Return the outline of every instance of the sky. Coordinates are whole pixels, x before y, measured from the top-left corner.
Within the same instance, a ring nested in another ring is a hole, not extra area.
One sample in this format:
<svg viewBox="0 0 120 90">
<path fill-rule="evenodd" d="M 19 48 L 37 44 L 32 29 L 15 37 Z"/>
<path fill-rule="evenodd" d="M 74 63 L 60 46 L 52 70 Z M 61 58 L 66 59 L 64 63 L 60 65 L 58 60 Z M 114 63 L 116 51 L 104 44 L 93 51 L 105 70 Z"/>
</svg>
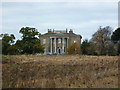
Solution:
<svg viewBox="0 0 120 90">
<path fill-rule="evenodd" d="M 2 19 L 2 22 L 0 22 L 0 26 L 1 30 L 0 33 L 5 33 L 14 34 L 16 38 L 17 39 L 21 39 L 21 35 L 19 32 L 19 30 L 23 27 L 33 27 L 37 29 L 41 34 L 47 33 L 48 29 L 63 30 L 68 29 L 73 29 L 74 33 L 78 34 L 82 36 L 82 40 L 87 39 L 91 39 L 92 35 L 93 34 L 98 30 L 99 26 L 105 27 L 106 26 L 111 26 L 113 30 L 114 31 L 118 26 L 118 0 L 74 0 L 68 0 L 70 1 L 65 0 L 57 1 L 59 0 L 54 1 L 56 0 L 47 1 L 49 0 L 40 1 L 28 0 L 18 0 L 18 2 L 17 2 L 14 0 L 5 0 L 0 3 L 0 14 L 0 19 Z"/>
</svg>

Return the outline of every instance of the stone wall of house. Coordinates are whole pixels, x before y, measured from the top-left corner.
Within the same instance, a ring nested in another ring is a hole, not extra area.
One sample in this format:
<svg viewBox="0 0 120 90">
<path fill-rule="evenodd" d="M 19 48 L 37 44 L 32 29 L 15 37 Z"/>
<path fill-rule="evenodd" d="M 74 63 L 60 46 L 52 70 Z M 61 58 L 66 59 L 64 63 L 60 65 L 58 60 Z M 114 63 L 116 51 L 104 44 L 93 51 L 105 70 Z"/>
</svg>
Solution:
<svg viewBox="0 0 120 90">
<path fill-rule="evenodd" d="M 72 30 L 70 30 L 68 34 L 66 30 L 66 33 L 61 33 L 62 31 L 58 34 L 54 33 L 51 34 L 51 31 L 47 31 L 49 32 L 40 36 L 41 44 L 43 44 L 45 49 L 44 52 L 47 53 L 45 52 L 57 53 L 66 54 L 67 53 L 67 49 L 71 44 L 75 42 L 79 44 L 80 46 L 81 42 L 81 38 L 83 38 L 79 35 L 74 34 Z"/>
</svg>

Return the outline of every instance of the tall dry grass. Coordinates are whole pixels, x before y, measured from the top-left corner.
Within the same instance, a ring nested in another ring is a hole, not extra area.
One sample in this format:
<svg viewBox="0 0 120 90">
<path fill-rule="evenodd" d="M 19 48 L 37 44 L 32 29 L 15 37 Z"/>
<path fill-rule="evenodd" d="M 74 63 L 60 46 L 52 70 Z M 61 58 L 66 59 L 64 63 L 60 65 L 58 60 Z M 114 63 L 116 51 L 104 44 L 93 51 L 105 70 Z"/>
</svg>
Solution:
<svg viewBox="0 0 120 90">
<path fill-rule="evenodd" d="M 74 56 L 64 55 L 59 56 L 55 55 L 51 56 L 47 56 L 27 55 L 17 55 L 15 56 L 3 56 L 3 60 L 2 64 L 3 68 L 3 88 L 11 87 L 14 88 L 59 88 L 117 88 L 118 86 L 118 56 L 78 56 L 72 55 Z"/>
</svg>

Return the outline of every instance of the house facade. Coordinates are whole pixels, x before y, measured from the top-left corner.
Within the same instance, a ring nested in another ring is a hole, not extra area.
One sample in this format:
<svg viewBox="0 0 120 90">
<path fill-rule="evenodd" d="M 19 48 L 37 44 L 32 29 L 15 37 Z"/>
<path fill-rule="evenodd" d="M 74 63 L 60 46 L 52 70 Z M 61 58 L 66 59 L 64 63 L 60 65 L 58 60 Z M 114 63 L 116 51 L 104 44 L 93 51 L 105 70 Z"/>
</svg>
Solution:
<svg viewBox="0 0 120 90">
<path fill-rule="evenodd" d="M 52 53 L 63 54 L 67 54 L 67 50 L 68 48 L 71 44 L 76 42 L 77 43 L 80 45 L 81 44 L 81 40 L 82 36 L 80 35 L 75 34 L 71 28 L 68 32 L 67 28 L 66 30 L 56 30 L 52 29 L 54 30 L 48 29 L 48 32 L 44 34 L 43 34 L 40 36 L 41 44 L 44 45 L 44 53 L 51 52 Z"/>
</svg>

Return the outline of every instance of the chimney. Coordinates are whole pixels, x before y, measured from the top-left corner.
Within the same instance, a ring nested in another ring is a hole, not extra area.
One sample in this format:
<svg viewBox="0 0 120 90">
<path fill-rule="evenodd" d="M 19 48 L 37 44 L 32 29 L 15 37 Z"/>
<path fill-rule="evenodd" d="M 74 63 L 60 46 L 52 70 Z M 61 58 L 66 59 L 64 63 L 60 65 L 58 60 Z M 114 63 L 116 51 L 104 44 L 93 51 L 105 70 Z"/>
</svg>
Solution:
<svg viewBox="0 0 120 90">
<path fill-rule="evenodd" d="M 54 30 L 53 28 L 53 32 L 54 34 Z"/>
<path fill-rule="evenodd" d="M 66 34 L 68 31 L 66 27 L 66 29 Z"/>
<path fill-rule="evenodd" d="M 51 29 L 48 29 L 48 33 L 51 33 Z"/>
<path fill-rule="evenodd" d="M 73 31 L 74 30 L 70 29 L 69 33 L 73 33 Z"/>
</svg>

